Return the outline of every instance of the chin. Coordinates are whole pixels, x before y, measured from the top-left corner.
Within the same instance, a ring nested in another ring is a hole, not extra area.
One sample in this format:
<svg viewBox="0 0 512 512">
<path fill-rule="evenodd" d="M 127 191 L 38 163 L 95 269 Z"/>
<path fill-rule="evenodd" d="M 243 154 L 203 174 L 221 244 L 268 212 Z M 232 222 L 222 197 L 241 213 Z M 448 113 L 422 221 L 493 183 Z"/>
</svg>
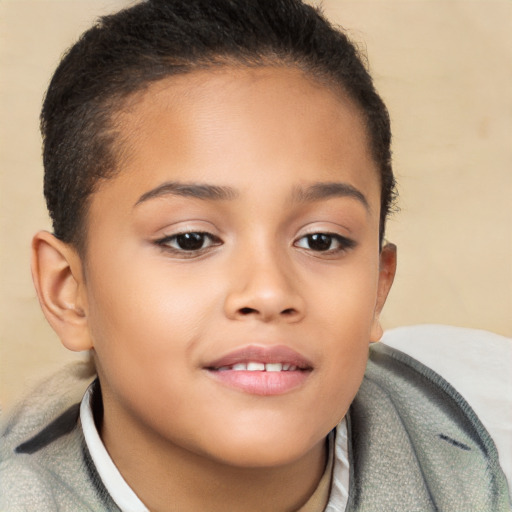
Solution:
<svg viewBox="0 0 512 512">
<path fill-rule="evenodd" d="M 242 468 L 268 468 L 285 466 L 296 462 L 321 447 L 329 431 L 324 434 L 320 433 L 314 436 L 306 437 L 299 427 L 294 433 L 289 427 L 284 433 L 282 430 L 266 427 L 266 432 L 256 432 L 251 435 L 243 435 L 239 431 L 228 438 L 215 443 L 215 453 L 210 454 L 219 461 L 227 465 Z"/>
<path fill-rule="evenodd" d="M 304 452 L 296 448 L 293 450 L 268 450 L 256 449 L 254 446 L 241 452 L 225 454 L 220 461 L 229 466 L 240 468 L 254 469 L 261 468 L 276 468 L 283 467 L 298 461 L 309 453 L 313 449 L 310 448 Z"/>
</svg>

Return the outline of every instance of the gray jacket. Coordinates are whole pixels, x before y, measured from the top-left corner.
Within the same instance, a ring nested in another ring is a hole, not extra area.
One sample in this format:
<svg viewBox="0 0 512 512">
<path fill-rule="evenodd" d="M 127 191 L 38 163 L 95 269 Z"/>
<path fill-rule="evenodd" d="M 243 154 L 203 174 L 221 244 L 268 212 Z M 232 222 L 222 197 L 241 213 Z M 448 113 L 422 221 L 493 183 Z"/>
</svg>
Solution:
<svg viewBox="0 0 512 512">
<path fill-rule="evenodd" d="M 347 416 L 350 469 L 349 499 L 346 512 L 504 512 L 512 510 L 506 480 L 499 464 L 496 448 L 488 433 L 467 403 L 446 381 L 425 366 L 405 354 L 381 344 L 372 345 L 364 380 Z M 50 382 L 14 415 L 4 428 L 0 453 L 0 511 L 5 512 L 31 511 L 44 512 L 119 511 L 99 477 L 87 449 L 79 421 L 79 406 L 75 397 L 84 391 L 91 377 L 82 369 L 81 377 L 72 376 L 74 389 L 53 400 L 55 389 L 68 389 L 69 381 Z M 341 500 L 334 485 L 326 510 L 330 512 L 342 512 Z"/>
</svg>

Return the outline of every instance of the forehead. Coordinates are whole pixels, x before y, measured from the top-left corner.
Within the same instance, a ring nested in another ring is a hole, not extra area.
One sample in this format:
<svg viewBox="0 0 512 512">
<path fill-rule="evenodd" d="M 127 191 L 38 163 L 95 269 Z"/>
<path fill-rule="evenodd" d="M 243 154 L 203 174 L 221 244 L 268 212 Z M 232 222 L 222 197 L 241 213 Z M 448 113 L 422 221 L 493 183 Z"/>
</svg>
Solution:
<svg viewBox="0 0 512 512">
<path fill-rule="evenodd" d="M 360 111 L 341 91 L 312 79 L 299 69 L 282 67 L 262 67 L 258 68 L 225 68 L 204 70 L 165 79 L 149 86 L 145 91 L 136 94 L 116 118 L 120 149 L 119 172 L 117 177 L 106 182 L 107 188 L 126 181 L 141 194 L 167 180 L 189 182 L 206 181 L 210 183 L 244 189 L 251 180 L 264 181 L 270 178 L 275 188 L 299 185 L 314 181 L 330 181 L 347 180 L 358 189 L 363 188 L 379 202 L 380 182 L 377 169 L 370 152 L 366 128 Z"/>
</svg>

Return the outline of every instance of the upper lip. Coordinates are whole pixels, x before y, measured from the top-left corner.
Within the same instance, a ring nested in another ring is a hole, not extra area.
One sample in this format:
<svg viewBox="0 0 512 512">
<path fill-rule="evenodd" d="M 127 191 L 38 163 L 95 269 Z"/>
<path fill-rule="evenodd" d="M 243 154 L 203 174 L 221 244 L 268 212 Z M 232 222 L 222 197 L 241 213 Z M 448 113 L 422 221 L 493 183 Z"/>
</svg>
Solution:
<svg viewBox="0 0 512 512">
<path fill-rule="evenodd" d="M 267 346 L 249 345 L 233 351 L 205 365 L 206 369 L 214 369 L 234 365 L 240 363 L 256 362 L 263 363 L 278 363 L 294 365 L 301 369 L 312 369 L 313 365 L 308 359 L 289 347 L 282 345 Z"/>
</svg>

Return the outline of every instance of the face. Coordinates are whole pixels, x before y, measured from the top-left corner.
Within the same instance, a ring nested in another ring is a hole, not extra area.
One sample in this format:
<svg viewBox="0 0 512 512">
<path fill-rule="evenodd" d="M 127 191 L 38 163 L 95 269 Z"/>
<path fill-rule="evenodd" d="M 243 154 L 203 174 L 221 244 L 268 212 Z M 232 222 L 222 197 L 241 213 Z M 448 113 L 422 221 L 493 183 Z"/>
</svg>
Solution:
<svg viewBox="0 0 512 512">
<path fill-rule="evenodd" d="M 264 68 L 249 70 L 207 71 L 162 81 L 137 98 L 118 121 L 124 152 L 119 175 L 100 186 L 90 205 L 83 297 L 89 339 L 96 358 L 106 407 L 105 422 L 114 417 L 120 432 L 126 427 L 208 459 L 239 466 L 268 466 L 292 462 L 315 448 L 345 414 L 362 380 L 370 341 L 380 337 L 377 317 L 391 282 L 379 270 L 379 219 L 380 185 L 360 114 L 343 96 L 291 69 Z"/>
</svg>

